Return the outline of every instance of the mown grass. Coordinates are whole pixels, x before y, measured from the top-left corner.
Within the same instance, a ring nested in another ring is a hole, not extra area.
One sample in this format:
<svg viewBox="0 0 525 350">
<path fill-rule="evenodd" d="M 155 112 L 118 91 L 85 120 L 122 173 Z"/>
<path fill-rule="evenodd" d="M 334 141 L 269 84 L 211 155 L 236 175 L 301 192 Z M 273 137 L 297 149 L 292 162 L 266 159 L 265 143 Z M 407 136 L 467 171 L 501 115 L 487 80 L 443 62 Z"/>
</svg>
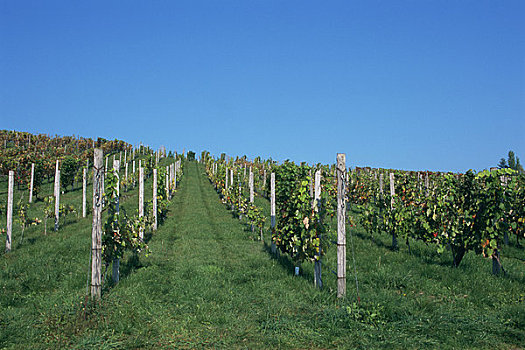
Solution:
<svg viewBox="0 0 525 350">
<path fill-rule="evenodd" d="M 348 275 L 346 300 L 337 300 L 335 296 L 335 276 L 329 271 L 335 268 L 335 249 L 330 249 L 323 268 L 324 289 L 319 291 L 313 287 L 313 266 L 308 263 L 303 264 L 301 276 L 293 276 L 293 263 L 286 257 L 275 258 L 269 252 L 269 230 L 265 231 L 264 243 L 256 240 L 245 222 L 234 217 L 221 202 L 198 164 L 187 162 L 180 189 L 170 205 L 169 217 L 149 241 L 151 256 L 126 257 L 121 264 L 122 278 L 117 286 L 104 288 L 102 303 L 94 304 L 85 299 L 91 226 L 89 218 L 79 220 L 50 235 L 22 245 L 1 258 L 0 289 L 0 347 L 13 349 L 30 348 L 118 349 L 217 348 L 521 348 L 525 342 L 525 269 L 522 250 L 511 247 L 504 251 L 504 264 L 508 276 L 495 277 L 490 274 L 490 261 L 471 254 L 467 255 L 459 269 L 450 268 L 450 256 L 438 256 L 431 248 L 411 241 L 411 255 L 403 246 L 399 252 L 391 252 L 387 235 L 372 239 L 359 228 L 349 228 L 347 238 Z M 351 246 L 353 238 L 361 303 L 356 303 Z M 257 197 L 256 202 L 269 214 L 267 199 Z M 135 208 L 136 197 L 133 193 L 124 203 Z"/>
</svg>

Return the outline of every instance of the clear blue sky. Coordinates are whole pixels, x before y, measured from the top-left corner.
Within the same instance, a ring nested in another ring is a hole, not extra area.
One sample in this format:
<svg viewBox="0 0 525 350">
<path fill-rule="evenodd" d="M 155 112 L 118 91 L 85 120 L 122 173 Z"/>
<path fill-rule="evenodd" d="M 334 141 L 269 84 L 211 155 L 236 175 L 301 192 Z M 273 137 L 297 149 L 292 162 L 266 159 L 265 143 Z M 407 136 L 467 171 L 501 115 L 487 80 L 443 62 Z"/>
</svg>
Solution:
<svg viewBox="0 0 525 350">
<path fill-rule="evenodd" d="M 273 159 L 333 163 L 337 152 L 346 152 L 348 166 L 390 167 L 399 169 L 464 171 L 492 166 L 512 148 L 525 164 L 525 0 L 514 1 L 368 1 L 241 0 L 235 1 L 6 1 L 0 1 L 0 128 L 42 133 L 123 139 L 134 144 L 141 141 L 154 147 L 163 146 L 180 151 L 184 148 L 221 154 L 269 157 Z"/>
</svg>

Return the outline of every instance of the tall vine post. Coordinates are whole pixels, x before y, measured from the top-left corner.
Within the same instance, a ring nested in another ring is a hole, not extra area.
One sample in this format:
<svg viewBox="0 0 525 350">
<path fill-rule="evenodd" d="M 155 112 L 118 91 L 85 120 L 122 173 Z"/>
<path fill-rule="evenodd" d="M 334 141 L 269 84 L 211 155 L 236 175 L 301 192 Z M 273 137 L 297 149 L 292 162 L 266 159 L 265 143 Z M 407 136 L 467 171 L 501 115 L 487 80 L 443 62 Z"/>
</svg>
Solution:
<svg viewBox="0 0 525 350">
<path fill-rule="evenodd" d="M 31 175 L 30 186 L 29 199 L 29 203 L 32 203 L 33 192 L 34 180 L 34 171 L 35 165 L 36 164 L 32 163 L 31 168 Z"/>
<path fill-rule="evenodd" d="M 14 171 L 10 170 L 8 177 L 8 192 L 7 215 L 7 222 L 6 245 L 6 252 L 10 252 L 11 250 L 12 235 L 13 215 L 13 201 L 14 179 Z"/>
<path fill-rule="evenodd" d="M 82 194 L 83 192 L 82 203 L 82 217 L 85 218 L 86 216 L 87 207 L 86 204 L 87 198 L 86 200 L 87 190 L 87 168 L 83 168 L 83 189 Z"/>
<path fill-rule="evenodd" d="M 166 171 L 165 178 L 165 185 L 166 199 L 169 200 L 171 199 L 169 195 L 169 180 L 168 171 Z M 168 170 L 168 167 L 167 168 Z"/>
<path fill-rule="evenodd" d="M 57 158 L 56 162 L 55 173 L 55 179 L 56 179 L 58 171 L 59 171 L 59 161 Z M 56 191 L 57 189 L 55 185 L 54 190 L 54 191 L 53 195 L 56 196 Z"/>
<path fill-rule="evenodd" d="M 157 223 L 158 221 L 157 214 L 157 168 L 153 169 L 153 195 L 152 199 L 153 213 L 153 230 L 156 231 L 157 229 Z"/>
<path fill-rule="evenodd" d="M 91 265 L 91 298 L 95 300 L 100 300 L 101 294 L 101 282 L 102 252 L 102 203 L 103 191 L 102 187 L 103 177 L 103 154 L 102 150 L 97 148 L 94 152 L 93 181 L 93 212 L 91 254 L 92 252 Z"/>
<path fill-rule="evenodd" d="M 115 220 L 118 224 L 120 209 L 119 211 L 120 203 L 120 181 L 119 177 L 120 165 L 120 160 L 115 159 L 113 163 L 113 172 L 117 179 L 116 188 L 115 204 L 116 208 L 115 213 Z M 120 275 L 119 269 L 120 265 L 120 258 L 115 258 L 112 262 L 112 279 L 114 284 L 118 284 Z"/>
<path fill-rule="evenodd" d="M 250 204 L 253 204 L 254 200 L 254 181 L 252 168 L 250 165 L 249 174 L 249 198 Z M 252 222 L 251 227 L 251 231 L 254 232 L 254 226 Z"/>
<path fill-rule="evenodd" d="M 321 194 L 321 171 L 317 170 L 315 173 L 314 190 L 314 209 L 316 212 L 319 211 L 321 203 L 320 204 Z M 321 243 L 319 243 L 318 252 L 318 256 L 319 258 L 315 261 L 314 266 L 314 285 L 321 289 L 323 285 L 322 281 L 321 270 L 321 264 L 322 248 Z"/>
<path fill-rule="evenodd" d="M 275 188 L 275 174 L 276 173 L 272 172 L 270 178 L 270 184 L 271 190 L 270 188 L 271 196 L 270 194 L 271 214 L 271 225 L 272 237 L 273 239 L 273 237 L 275 233 L 276 219 L 276 215 Z M 272 240 L 271 247 L 271 252 L 274 254 L 278 253 L 277 252 L 276 245 L 274 241 Z"/>
<path fill-rule="evenodd" d="M 60 203 L 60 170 L 57 170 L 55 180 L 55 185 L 54 183 L 55 189 L 55 223 L 54 227 L 55 231 L 58 231 L 59 227 Z"/>
<path fill-rule="evenodd" d="M 337 297 L 340 298 L 345 297 L 346 293 L 346 229 L 345 225 L 346 217 L 345 187 L 346 173 L 346 155 L 343 153 L 338 153 L 337 156 L 337 220 L 337 228 Z"/>
<path fill-rule="evenodd" d="M 139 168 L 139 206 L 138 210 L 140 218 L 144 216 L 144 168 L 140 167 Z M 141 227 L 139 233 L 139 235 L 140 239 L 143 240 L 144 236 L 144 231 Z"/>
</svg>

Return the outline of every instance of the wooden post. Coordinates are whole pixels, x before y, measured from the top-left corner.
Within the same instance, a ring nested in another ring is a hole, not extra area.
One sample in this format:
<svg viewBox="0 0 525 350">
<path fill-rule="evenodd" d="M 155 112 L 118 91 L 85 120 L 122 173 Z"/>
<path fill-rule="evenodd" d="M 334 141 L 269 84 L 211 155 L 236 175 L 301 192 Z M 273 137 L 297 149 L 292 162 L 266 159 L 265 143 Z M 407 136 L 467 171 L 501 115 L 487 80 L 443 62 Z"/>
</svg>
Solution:
<svg viewBox="0 0 525 350">
<path fill-rule="evenodd" d="M 168 172 L 166 172 L 165 177 L 165 187 L 166 195 L 166 199 L 169 200 L 171 199 L 169 195 L 169 179 Z"/>
<path fill-rule="evenodd" d="M 250 204 L 253 204 L 254 202 L 254 183 L 252 167 L 250 165 L 249 174 L 249 198 Z M 251 224 L 251 231 L 254 232 L 254 226 L 255 225 Z M 261 239 L 262 241 L 262 236 Z"/>
<path fill-rule="evenodd" d="M 140 167 L 139 168 L 139 217 L 143 217 L 144 215 L 144 168 Z M 143 240 L 144 233 L 144 229 L 140 229 L 139 234 L 140 239 Z"/>
<path fill-rule="evenodd" d="M 229 178 L 228 173 L 228 169 L 226 166 L 225 171 L 225 190 L 228 190 L 229 186 L 228 182 Z"/>
<path fill-rule="evenodd" d="M 120 160 L 114 160 L 113 165 L 113 171 L 117 178 L 117 183 L 116 206 L 116 220 L 118 220 L 119 213 L 120 185 L 119 173 L 120 169 Z M 119 282 L 120 272 L 119 273 L 120 259 L 118 258 L 114 259 L 113 258 L 112 267 L 112 279 L 114 284 L 117 284 Z"/>
<path fill-rule="evenodd" d="M 86 200 L 87 182 L 87 170 L 85 167 L 83 170 L 83 190 L 82 209 L 82 217 L 85 218 L 86 216 L 86 208 L 87 210 L 86 204 Z"/>
<path fill-rule="evenodd" d="M 57 158 L 56 163 L 55 176 L 55 180 L 56 179 L 59 169 L 59 161 Z M 56 185 L 54 188 L 54 192 L 53 194 L 56 198 L 57 193 L 56 192 Z"/>
<path fill-rule="evenodd" d="M 32 163 L 31 168 L 31 173 L 30 188 L 29 199 L 29 203 L 32 203 L 33 192 L 34 180 L 34 171 L 35 165 L 36 164 Z"/>
<path fill-rule="evenodd" d="M 108 158 L 110 157 L 106 156 L 105 165 L 105 173 L 107 173 L 108 163 Z"/>
<path fill-rule="evenodd" d="M 337 219 L 338 223 L 337 230 L 337 298 L 345 297 L 346 293 L 346 230 L 345 226 L 346 206 L 345 199 L 346 159 L 346 155 L 340 152 L 337 156 Z"/>
<path fill-rule="evenodd" d="M 125 166 L 125 179 L 127 185 L 128 177 L 128 164 L 126 161 Z"/>
<path fill-rule="evenodd" d="M 391 202 L 390 209 L 393 210 L 394 206 L 395 187 L 394 174 L 395 173 L 390 173 L 390 190 Z M 396 250 L 398 247 L 397 236 L 395 231 L 393 232 L 392 233 L 392 249 Z"/>
<path fill-rule="evenodd" d="M 157 168 L 153 169 L 153 198 L 152 202 L 153 210 L 153 230 L 156 231 L 157 229 L 157 180 Z"/>
<path fill-rule="evenodd" d="M 59 225 L 59 213 L 60 193 L 60 170 L 58 170 L 55 179 L 55 194 L 56 192 L 55 199 L 55 231 L 58 231 Z"/>
<path fill-rule="evenodd" d="M 271 190 L 270 188 L 271 194 L 270 198 L 271 204 L 271 231 L 272 235 L 271 246 L 271 250 L 273 254 L 276 254 L 277 252 L 276 246 L 274 240 L 273 241 L 273 236 L 275 232 L 276 220 L 276 212 L 275 191 L 275 173 L 273 172 L 272 171 L 271 176 L 270 182 Z"/>
<path fill-rule="evenodd" d="M 249 197 L 250 203 L 253 203 L 254 201 L 254 180 L 253 176 L 252 167 L 250 167 L 249 172 Z"/>
<path fill-rule="evenodd" d="M 93 179 L 93 210 L 92 233 L 92 238 L 91 279 L 91 299 L 100 300 L 101 294 L 101 275 L 102 259 L 101 255 L 102 251 L 102 198 L 103 194 L 102 190 L 103 174 L 103 153 L 101 149 L 94 149 L 94 156 Z"/>
<path fill-rule="evenodd" d="M 314 209 L 316 212 L 319 211 L 321 194 L 321 171 L 317 170 L 315 173 L 314 188 Z M 323 285 L 321 275 L 321 254 L 322 250 L 321 243 L 319 243 L 319 250 L 317 255 L 318 257 L 314 264 L 314 285 L 318 287 L 318 288 L 322 288 Z M 320 240 L 321 242 L 321 237 L 318 237 Z"/>
<path fill-rule="evenodd" d="M 7 215 L 7 222 L 6 245 L 6 252 L 10 252 L 11 250 L 12 235 L 13 207 L 13 202 L 14 180 L 14 171 L 9 171 L 8 186 L 8 192 Z"/>
</svg>

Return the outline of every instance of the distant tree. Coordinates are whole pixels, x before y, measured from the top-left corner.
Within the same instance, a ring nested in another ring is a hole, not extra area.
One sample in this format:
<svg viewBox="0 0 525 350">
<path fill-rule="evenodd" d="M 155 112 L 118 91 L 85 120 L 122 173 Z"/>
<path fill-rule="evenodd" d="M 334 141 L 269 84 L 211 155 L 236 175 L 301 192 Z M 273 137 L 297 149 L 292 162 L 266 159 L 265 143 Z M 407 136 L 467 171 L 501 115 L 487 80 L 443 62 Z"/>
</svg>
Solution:
<svg viewBox="0 0 525 350">
<path fill-rule="evenodd" d="M 195 152 L 191 151 L 188 151 L 187 156 L 187 160 L 190 161 L 194 161 L 195 159 Z"/>
<path fill-rule="evenodd" d="M 516 159 L 515 155 L 513 151 L 509 151 L 508 154 L 508 159 L 507 161 L 508 167 L 514 170 L 518 170 L 516 168 Z"/>
<path fill-rule="evenodd" d="M 510 168 L 517 171 L 522 174 L 525 173 L 524 169 L 520 163 L 519 156 L 518 158 L 512 150 L 508 152 L 508 157 L 506 161 L 505 158 L 501 158 L 499 163 L 498 164 L 498 168 Z"/>
</svg>

